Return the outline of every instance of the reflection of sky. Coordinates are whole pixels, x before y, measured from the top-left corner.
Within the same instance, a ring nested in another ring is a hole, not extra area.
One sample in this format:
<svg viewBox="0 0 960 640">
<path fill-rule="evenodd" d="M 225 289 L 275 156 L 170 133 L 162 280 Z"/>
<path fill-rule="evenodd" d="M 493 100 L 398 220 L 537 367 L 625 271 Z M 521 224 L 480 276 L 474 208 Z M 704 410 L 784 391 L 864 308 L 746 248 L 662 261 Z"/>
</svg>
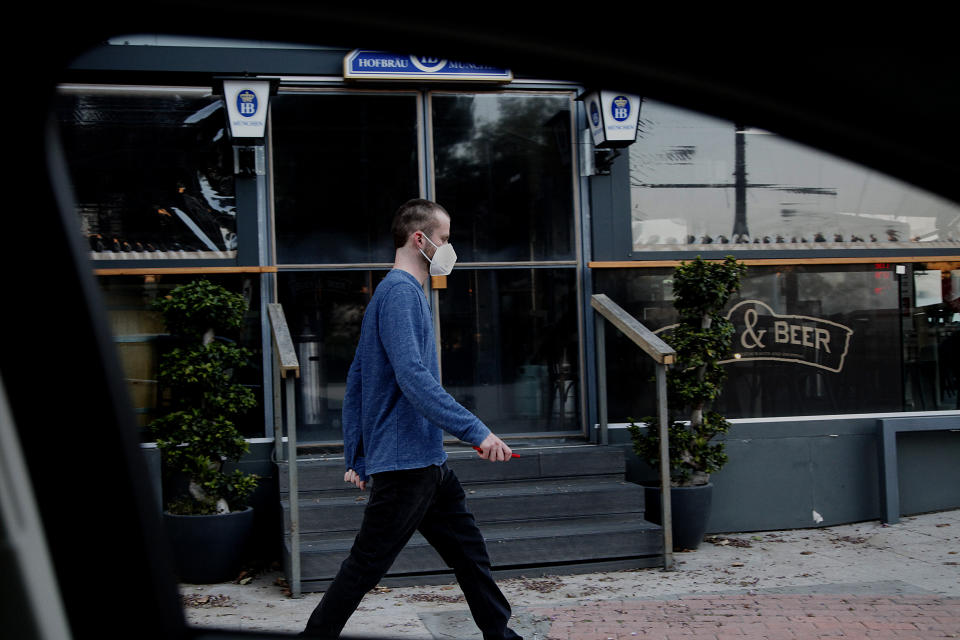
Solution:
<svg viewBox="0 0 960 640">
<path fill-rule="evenodd" d="M 497 96 L 461 96 L 460 99 L 468 101 L 472 123 L 472 131 L 476 132 L 489 125 L 496 125 L 501 117 L 501 106 Z M 446 144 L 444 151 L 447 155 L 460 159 L 467 159 L 474 158 L 478 152 L 476 146 L 478 137 L 475 133 L 473 136 L 455 144 Z"/>
<path fill-rule="evenodd" d="M 478 128 L 486 124 L 500 120 L 501 115 L 500 100 L 495 96 L 477 96 L 472 102 L 472 113 L 474 121 L 474 127 Z"/>
<path fill-rule="evenodd" d="M 744 134 L 747 186 L 746 211 L 751 240 L 782 238 L 782 242 L 851 241 L 858 237 L 864 241 L 917 240 L 960 242 L 960 207 L 875 172 L 757 129 Z M 732 123 L 646 100 L 643 105 L 638 141 L 628 149 L 631 166 L 631 204 L 635 244 L 683 244 L 689 235 L 697 243 L 731 236 L 734 217 L 735 128 Z"/>
</svg>

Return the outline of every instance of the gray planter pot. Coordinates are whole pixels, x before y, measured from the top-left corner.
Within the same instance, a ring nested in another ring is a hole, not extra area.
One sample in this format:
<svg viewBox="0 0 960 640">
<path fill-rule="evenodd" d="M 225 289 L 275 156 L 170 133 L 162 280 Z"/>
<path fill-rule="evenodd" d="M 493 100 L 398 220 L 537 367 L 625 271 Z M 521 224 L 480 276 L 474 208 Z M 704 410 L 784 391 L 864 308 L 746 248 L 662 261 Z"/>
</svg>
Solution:
<svg viewBox="0 0 960 640">
<path fill-rule="evenodd" d="M 674 550 L 696 550 L 703 539 L 710 514 L 713 484 L 709 484 L 690 487 L 672 487 L 670 491 L 671 499 L 671 514 Z M 645 520 L 662 526 L 661 490 L 659 486 L 644 486 L 645 508 Z"/>
<path fill-rule="evenodd" d="M 253 508 L 248 506 L 245 510 L 215 515 L 176 515 L 164 512 L 164 522 L 174 557 L 174 570 L 180 581 L 195 584 L 210 584 L 234 579 L 239 572 L 253 525 Z"/>
</svg>

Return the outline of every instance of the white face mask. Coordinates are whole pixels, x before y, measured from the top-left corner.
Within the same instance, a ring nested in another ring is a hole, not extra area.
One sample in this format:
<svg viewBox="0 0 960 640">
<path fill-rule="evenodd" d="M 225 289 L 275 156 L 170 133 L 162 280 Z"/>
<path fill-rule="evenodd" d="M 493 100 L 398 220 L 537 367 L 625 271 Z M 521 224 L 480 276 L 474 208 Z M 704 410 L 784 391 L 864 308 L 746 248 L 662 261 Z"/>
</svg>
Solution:
<svg viewBox="0 0 960 640">
<path fill-rule="evenodd" d="M 432 242 L 428 236 L 424 233 L 423 238 L 436 248 L 433 259 L 430 258 L 420 249 L 421 254 L 430 262 L 430 269 L 429 271 L 431 276 L 445 276 L 451 273 L 457 260 L 457 256 L 451 244 L 449 243 L 439 246 Z"/>
</svg>

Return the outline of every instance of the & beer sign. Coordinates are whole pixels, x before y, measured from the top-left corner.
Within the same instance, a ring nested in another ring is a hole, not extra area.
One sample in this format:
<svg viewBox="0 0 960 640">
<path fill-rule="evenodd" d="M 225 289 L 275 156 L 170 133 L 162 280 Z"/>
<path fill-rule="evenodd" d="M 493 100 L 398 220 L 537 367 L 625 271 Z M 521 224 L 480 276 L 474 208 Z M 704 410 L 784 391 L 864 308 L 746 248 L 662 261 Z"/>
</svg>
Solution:
<svg viewBox="0 0 960 640">
<path fill-rule="evenodd" d="M 733 323 L 735 330 L 731 343 L 731 351 L 721 360 L 720 364 L 755 361 L 777 361 L 809 366 L 837 373 L 842 371 L 854 331 L 845 325 L 821 318 L 803 315 L 787 314 L 778 314 L 767 304 L 759 300 L 744 300 L 734 305 L 725 316 Z M 669 344 L 669 331 L 677 325 L 670 325 L 653 332 L 662 336 Z"/>
<path fill-rule="evenodd" d="M 843 368 L 853 330 L 844 325 L 825 319 L 802 315 L 782 315 L 775 313 L 770 306 L 758 300 L 747 300 L 734 305 L 726 316 L 733 322 L 736 331 L 731 345 L 732 353 L 724 362 L 763 360 L 789 362 L 816 367 L 833 372 L 840 372 Z"/>
</svg>

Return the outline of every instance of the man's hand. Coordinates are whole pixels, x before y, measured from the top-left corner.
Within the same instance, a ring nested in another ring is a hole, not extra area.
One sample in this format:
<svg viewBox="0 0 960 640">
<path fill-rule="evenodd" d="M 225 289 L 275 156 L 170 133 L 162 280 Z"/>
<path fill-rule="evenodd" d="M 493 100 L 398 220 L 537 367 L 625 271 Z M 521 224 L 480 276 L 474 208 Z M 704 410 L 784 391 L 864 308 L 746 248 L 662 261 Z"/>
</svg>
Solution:
<svg viewBox="0 0 960 640">
<path fill-rule="evenodd" d="M 348 483 L 352 483 L 362 491 L 366 489 L 366 481 L 360 479 L 360 477 L 353 469 L 349 469 L 344 476 L 344 481 Z"/>
<path fill-rule="evenodd" d="M 479 446 L 480 451 L 479 453 L 480 457 L 494 462 L 507 461 L 511 459 L 512 453 L 511 448 L 498 437 L 491 432 Z"/>
</svg>

